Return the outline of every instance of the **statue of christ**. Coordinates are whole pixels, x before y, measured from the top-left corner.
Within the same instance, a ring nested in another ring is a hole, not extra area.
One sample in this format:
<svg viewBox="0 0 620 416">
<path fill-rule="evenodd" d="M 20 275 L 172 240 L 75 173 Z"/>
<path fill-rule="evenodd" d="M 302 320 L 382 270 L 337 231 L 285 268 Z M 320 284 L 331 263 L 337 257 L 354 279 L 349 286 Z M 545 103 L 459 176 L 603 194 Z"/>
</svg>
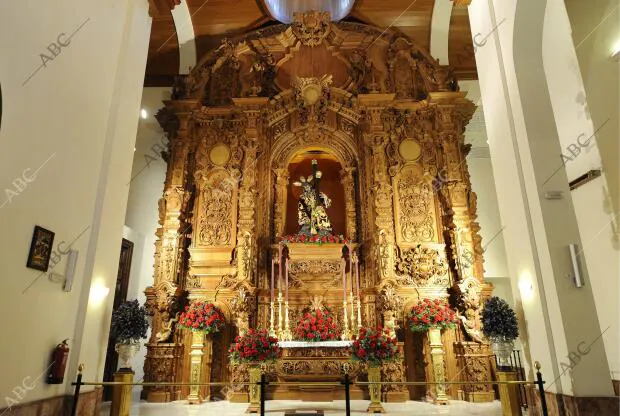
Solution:
<svg viewBox="0 0 620 416">
<path fill-rule="evenodd" d="M 293 185 L 301 187 L 302 191 L 298 205 L 298 223 L 300 227 L 299 234 L 312 235 L 332 235 L 332 226 L 325 210 L 331 205 L 331 199 L 319 190 L 319 184 L 322 176 L 322 172 L 318 170 L 318 161 L 312 160 L 313 174 L 307 178 L 300 177 L 299 181 L 294 182 Z"/>
</svg>

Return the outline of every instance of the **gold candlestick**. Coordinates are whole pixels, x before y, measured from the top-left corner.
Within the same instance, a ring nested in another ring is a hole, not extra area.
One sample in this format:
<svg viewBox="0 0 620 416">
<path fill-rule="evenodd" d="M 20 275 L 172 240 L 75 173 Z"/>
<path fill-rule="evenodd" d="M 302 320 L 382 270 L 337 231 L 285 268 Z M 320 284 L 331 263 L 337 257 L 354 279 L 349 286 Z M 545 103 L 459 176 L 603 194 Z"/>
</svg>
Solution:
<svg viewBox="0 0 620 416">
<path fill-rule="evenodd" d="M 285 326 L 282 335 L 282 339 L 285 341 L 291 341 L 292 339 L 292 333 L 290 329 L 289 312 L 289 305 L 287 300 L 285 303 Z"/>
<path fill-rule="evenodd" d="M 350 330 L 352 335 L 357 334 L 356 316 L 355 305 L 353 294 L 353 291 L 351 290 L 349 295 L 350 313 L 351 326 Z"/>
<path fill-rule="evenodd" d="M 279 339 L 282 339 L 283 335 L 283 322 L 282 303 L 283 299 L 281 290 L 278 295 L 278 330 L 277 335 Z"/>
<path fill-rule="evenodd" d="M 270 324 L 269 335 L 273 337 L 276 337 L 275 327 L 274 316 L 275 312 L 274 308 L 275 306 L 273 301 L 271 301 L 270 304 Z"/>
<path fill-rule="evenodd" d="M 344 327 L 343 332 L 341 338 L 343 340 L 350 340 L 351 338 L 351 333 L 349 327 L 347 308 L 347 304 L 346 297 L 343 303 L 343 321 L 344 321 L 343 325 Z"/>
</svg>

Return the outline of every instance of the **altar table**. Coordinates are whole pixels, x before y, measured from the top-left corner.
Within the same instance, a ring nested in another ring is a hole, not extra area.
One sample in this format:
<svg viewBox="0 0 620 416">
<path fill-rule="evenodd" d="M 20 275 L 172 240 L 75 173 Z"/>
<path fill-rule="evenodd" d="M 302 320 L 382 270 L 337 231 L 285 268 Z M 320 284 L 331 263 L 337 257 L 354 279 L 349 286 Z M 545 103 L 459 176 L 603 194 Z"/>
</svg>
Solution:
<svg viewBox="0 0 620 416">
<path fill-rule="evenodd" d="M 282 349 L 282 357 L 277 362 L 273 378 L 279 382 L 339 382 L 343 380 L 345 371 L 348 371 L 351 381 L 355 380 L 359 373 L 359 364 L 351 362 L 350 351 L 351 341 L 328 341 L 316 342 L 294 341 L 279 341 L 279 345 Z M 273 400 L 281 400 L 330 401 L 344 399 L 344 386 L 314 386 L 310 385 L 298 386 L 274 386 L 270 395 Z M 351 399 L 364 399 L 364 391 L 356 386 L 350 386 Z"/>
</svg>

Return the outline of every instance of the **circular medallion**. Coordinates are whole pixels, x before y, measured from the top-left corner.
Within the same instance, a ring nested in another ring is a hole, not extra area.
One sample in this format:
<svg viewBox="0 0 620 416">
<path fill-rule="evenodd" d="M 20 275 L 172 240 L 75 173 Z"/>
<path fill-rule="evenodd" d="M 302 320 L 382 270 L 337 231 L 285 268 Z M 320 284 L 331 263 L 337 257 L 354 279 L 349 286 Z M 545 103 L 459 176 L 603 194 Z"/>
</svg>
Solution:
<svg viewBox="0 0 620 416">
<path fill-rule="evenodd" d="M 412 161 L 416 160 L 420 157 L 421 153 L 421 148 L 417 141 L 410 139 L 406 139 L 401 142 L 399 148 L 399 152 L 402 158 L 407 161 Z"/>
<path fill-rule="evenodd" d="M 209 157 L 212 163 L 218 166 L 223 166 L 229 161 L 230 157 L 230 149 L 225 143 L 219 143 L 212 147 L 209 153 Z"/>
</svg>

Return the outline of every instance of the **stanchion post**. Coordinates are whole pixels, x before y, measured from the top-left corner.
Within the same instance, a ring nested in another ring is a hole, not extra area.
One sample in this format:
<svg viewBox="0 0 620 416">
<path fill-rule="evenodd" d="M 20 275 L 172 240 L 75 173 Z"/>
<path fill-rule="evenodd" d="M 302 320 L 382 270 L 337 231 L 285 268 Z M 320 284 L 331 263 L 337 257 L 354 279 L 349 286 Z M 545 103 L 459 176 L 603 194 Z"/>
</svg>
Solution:
<svg viewBox="0 0 620 416">
<path fill-rule="evenodd" d="M 266 397 L 265 391 L 266 391 L 265 387 L 266 383 L 265 374 L 263 373 L 261 374 L 260 387 L 260 415 L 263 416 L 265 415 L 265 395 Z"/>
<path fill-rule="evenodd" d="M 541 366 L 540 364 L 537 360 L 535 363 L 537 382 L 539 392 L 540 396 L 542 411 L 543 416 L 548 416 L 548 412 L 544 388 L 544 383 L 541 372 L 540 373 Z"/>
<path fill-rule="evenodd" d="M 77 379 L 75 383 L 75 388 L 71 416 L 76 416 L 77 414 L 77 408 L 79 399 L 79 395 L 82 381 L 84 365 L 80 364 L 78 367 L 78 372 Z"/>
<path fill-rule="evenodd" d="M 345 373 L 344 377 L 345 395 L 346 416 L 350 416 L 350 411 L 351 413 L 350 406 L 350 385 L 349 374 Z"/>
</svg>

